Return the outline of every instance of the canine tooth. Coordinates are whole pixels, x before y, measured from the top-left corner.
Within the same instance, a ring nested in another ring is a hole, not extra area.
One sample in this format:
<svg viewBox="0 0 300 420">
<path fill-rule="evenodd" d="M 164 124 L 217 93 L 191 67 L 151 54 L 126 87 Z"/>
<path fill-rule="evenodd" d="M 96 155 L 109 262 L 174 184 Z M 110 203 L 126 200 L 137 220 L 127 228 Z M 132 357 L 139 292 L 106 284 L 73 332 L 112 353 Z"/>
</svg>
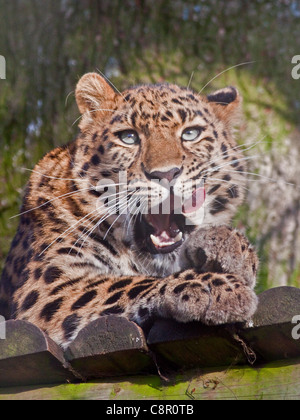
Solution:
<svg viewBox="0 0 300 420">
<path fill-rule="evenodd" d="M 156 247 L 160 247 L 161 248 L 173 245 L 175 242 L 173 240 L 168 242 L 160 241 L 159 238 L 155 237 L 154 235 L 150 235 L 150 237 L 153 243 Z"/>
<path fill-rule="evenodd" d="M 161 245 L 161 243 L 157 237 L 151 234 L 150 237 L 154 245 L 160 247 Z"/>
<path fill-rule="evenodd" d="M 175 243 L 181 241 L 183 237 L 183 233 L 181 232 L 177 233 L 179 234 L 174 238 L 174 241 Z"/>
<path fill-rule="evenodd" d="M 163 248 L 164 247 L 170 246 L 182 240 L 183 235 L 182 232 L 178 232 L 180 233 L 173 239 L 172 237 L 172 240 L 167 242 L 159 241 L 161 240 L 152 234 L 151 233 L 150 237 L 154 245 L 157 247 Z"/>
</svg>

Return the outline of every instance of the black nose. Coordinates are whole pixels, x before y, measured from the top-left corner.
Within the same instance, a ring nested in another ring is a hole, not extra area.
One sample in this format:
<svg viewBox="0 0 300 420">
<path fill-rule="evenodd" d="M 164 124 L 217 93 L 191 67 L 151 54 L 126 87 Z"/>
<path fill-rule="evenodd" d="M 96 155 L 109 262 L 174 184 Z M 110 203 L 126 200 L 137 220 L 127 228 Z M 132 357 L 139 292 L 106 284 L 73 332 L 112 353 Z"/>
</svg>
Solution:
<svg viewBox="0 0 300 420">
<path fill-rule="evenodd" d="M 159 171 L 147 172 L 144 167 L 143 167 L 146 177 L 151 180 L 161 180 L 165 179 L 169 181 L 170 182 L 176 178 L 179 177 L 182 172 L 183 168 L 181 168 L 175 167 L 168 171 Z"/>
</svg>

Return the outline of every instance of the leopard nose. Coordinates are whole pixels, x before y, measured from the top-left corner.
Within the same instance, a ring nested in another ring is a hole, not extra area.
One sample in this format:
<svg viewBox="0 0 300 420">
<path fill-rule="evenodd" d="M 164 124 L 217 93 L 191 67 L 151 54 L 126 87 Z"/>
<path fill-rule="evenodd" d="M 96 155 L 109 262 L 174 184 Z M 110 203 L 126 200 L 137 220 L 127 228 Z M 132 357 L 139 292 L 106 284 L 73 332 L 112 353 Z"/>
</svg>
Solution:
<svg viewBox="0 0 300 420">
<path fill-rule="evenodd" d="M 155 171 L 149 172 L 144 169 L 143 167 L 146 177 L 151 180 L 161 180 L 165 179 L 169 181 L 170 182 L 179 177 L 181 174 L 183 170 L 183 168 L 181 168 L 175 167 L 167 171 Z"/>
</svg>

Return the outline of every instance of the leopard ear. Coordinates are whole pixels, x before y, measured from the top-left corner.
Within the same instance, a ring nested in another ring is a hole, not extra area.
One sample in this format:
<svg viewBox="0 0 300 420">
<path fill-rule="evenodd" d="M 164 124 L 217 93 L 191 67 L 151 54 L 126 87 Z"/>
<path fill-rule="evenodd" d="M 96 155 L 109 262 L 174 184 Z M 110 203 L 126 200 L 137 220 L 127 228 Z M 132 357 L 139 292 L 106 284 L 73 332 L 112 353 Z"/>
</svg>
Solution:
<svg viewBox="0 0 300 420">
<path fill-rule="evenodd" d="M 103 105 L 108 103 L 106 102 L 111 102 L 115 97 L 115 92 L 108 82 L 102 77 L 96 73 L 87 73 L 80 79 L 77 85 L 75 94 L 78 107 L 81 114 L 89 113 L 94 113 L 101 112 L 101 108 L 109 108 Z M 91 114 L 92 119 L 93 115 Z"/>
<path fill-rule="evenodd" d="M 226 88 L 219 90 L 214 93 L 207 96 L 207 100 L 212 106 L 217 116 L 226 123 L 231 126 L 235 125 L 239 120 L 241 116 L 241 110 L 242 98 L 239 93 L 237 89 L 233 87 L 226 87 Z"/>
</svg>

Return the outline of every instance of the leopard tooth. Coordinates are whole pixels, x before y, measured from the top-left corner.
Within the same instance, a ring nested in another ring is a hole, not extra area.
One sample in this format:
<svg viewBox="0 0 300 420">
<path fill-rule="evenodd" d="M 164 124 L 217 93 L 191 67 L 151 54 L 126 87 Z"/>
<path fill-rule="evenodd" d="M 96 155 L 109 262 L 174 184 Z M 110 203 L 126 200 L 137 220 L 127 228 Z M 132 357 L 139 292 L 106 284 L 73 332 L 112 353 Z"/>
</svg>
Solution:
<svg viewBox="0 0 300 420">
<path fill-rule="evenodd" d="M 182 240 L 183 236 L 183 233 L 180 231 L 176 237 L 174 239 L 175 244 L 176 243 Z"/>
<path fill-rule="evenodd" d="M 152 234 L 151 233 L 150 237 L 153 243 L 156 247 L 160 247 L 165 246 L 167 245 L 163 245 L 163 244 L 157 237 Z"/>
<path fill-rule="evenodd" d="M 183 236 L 183 233 L 181 232 L 179 232 L 177 236 L 174 238 L 172 238 L 172 241 L 166 242 L 161 242 L 157 237 L 152 234 L 151 233 L 150 237 L 153 243 L 156 247 L 160 247 L 160 248 L 172 245 L 182 240 Z"/>
</svg>

